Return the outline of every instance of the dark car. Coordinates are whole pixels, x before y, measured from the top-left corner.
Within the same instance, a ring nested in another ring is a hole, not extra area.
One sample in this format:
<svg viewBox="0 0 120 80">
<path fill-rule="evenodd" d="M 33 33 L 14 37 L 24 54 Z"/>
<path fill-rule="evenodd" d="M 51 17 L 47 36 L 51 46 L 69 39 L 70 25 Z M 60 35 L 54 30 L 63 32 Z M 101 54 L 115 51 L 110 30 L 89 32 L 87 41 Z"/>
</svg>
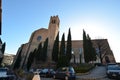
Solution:
<svg viewBox="0 0 120 80">
<path fill-rule="evenodd" d="M 120 66 L 118 65 L 111 65 L 113 66 L 108 66 L 107 69 L 107 76 L 110 78 L 118 79 L 119 78 L 120 80 Z"/>
<path fill-rule="evenodd" d="M 48 68 L 44 68 L 46 69 L 42 69 L 39 74 L 41 77 L 53 77 L 54 72 L 55 73 L 54 69 Z"/>
<path fill-rule="evenodd" d="M 58 79 L 71 80 L 75 80 L 76 78 L 75 72 L 73 67 L 69 66 L 71 67 L 62 67 L 56 70 L 55 75 L 54 73 L 53 78 Z"/>
<path fill-rule="evenodd" d="M 0 68 L 0 79 L 6 79 L 7 78 L 7 74 L 8 70 L 7 68 Z"/>
<path fill-rule="evenodd" d="M 12 72 L 11 70 L 10 72 L 8 68 L 0 68 L 0 80 L 15 80 L 16 78 L 16 77 Z"/>
</svg>

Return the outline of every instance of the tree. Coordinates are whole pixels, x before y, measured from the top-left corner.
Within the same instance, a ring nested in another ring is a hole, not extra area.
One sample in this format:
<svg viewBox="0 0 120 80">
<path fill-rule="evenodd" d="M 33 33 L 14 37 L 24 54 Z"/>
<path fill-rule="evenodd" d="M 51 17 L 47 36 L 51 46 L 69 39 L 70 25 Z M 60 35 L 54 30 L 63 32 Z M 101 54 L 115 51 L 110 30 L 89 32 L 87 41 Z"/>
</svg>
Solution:
<svg viewBox="0 0 120 80">
<path fill-rule="evenodd" d="M 42 48 L 42 43 L 40 43 L 36 52 L 35 58 L 36 62 L 45 61 L 46 61 L 47 57 L 47 51 L 48 43 L 48 39 L 47 37 L 44 43 L 44 46 Z"/>
<path fill-rule="evenodd" d="M 44 43 L 44 45 L 42 49 L 43 49 L 42 52 L 42 58 L 41 56 L 42 61 L 46 61 L 47 57 L 47 51 L 48 43 L 48 39 L 47 37 Z"/>
<path fill-rule="evenodd" d="M 85 62 L 88 63 L 89 62 L 89 58 L 88 49 L 87 40 L 86 33 L 83 29 L 83 44 L 84 56 Z"/>
<path fill-rule="evenodd" d="M 97 48 L 98 46 L 98 56 L 100 59 L 101 63 L 103 63 L 103 59 L 107 56 L 106 55 L 110 54 L 109 50 L 110 48 L 108 43 L 106 39 L 106 41 L 102 39 L 98 39 L 96 42 Z M 111 52 L 112 52 L 112 51 L 111 50 Z M 109 62 L 109 61 L 108 60 L 108 62 Z"/>
<path fill-rule="evenodd" d="M 41 59 L 43 55 L 42 54 L 42 43 L 40 43 L 36 52 L 35 58 L 36 62 L 39 62 Z"/>
<path fill-rule="evenodd" d="M 85 62 L 89 63 L 91 61 L 95 61 L 96 59 L 96 52 L 94 48 L 90 38 L 88 34 L 87 35 L 86 37 L 86 33 L 83 29 L 83 42 L 84 56 Z"/>
<path fill-rule="evenodd" d="M 20 67 L 21 60 L 22 56 L 21 55 L 22 49 L 21 49 L 17 57 L 13 67 L 14 71 L 15 69 L 19 69 Z"/>
<path fill-rule="evenodd" d="M 69 29 L 67 41 L 67 43 L 66 54 L 68 61 L 69 64 L 72 56 L 72 48 L 71 37 L 71 33 L 70 29 Z"/>
<path fill-rule="evenodd" d="M 58 58 L 59 50 L 59 31 L 58 33 L 55 40 L 52 53 L 52 60 L 56 62 L 58 62 Z"/>
<path fill-rule="evenodd" d="M 63 33 L 62 38 L 60 48 L 59 59 L 58 57 L 57 69 L 59 67 L 66 66 L 67 61 L 66 57 L 67 59 L 65 52 L 65 37 Z"/>
<path fill-rule="evenodd" d="M 2 49 L 1 50 L 3 54 L 4 54 L 6 43 L 3 43 L 2 45 Z"/>
<path fill-rule="evenodd" d="M 0 67 L 2 62 L 2 61 L 4 57 L 4 54 L 6 43 L 3 43 L 0 37 Z"/>
<path fill-rule="evenodd" d="M 95 61 L 96 59 L 96 52 L 94 47 L 93 46 L 93 45 L 91 41 L 91 37 L 90 39 L 89 35 L 87 35 L 87 41 L 89 42 L 87 42 L 89 53 L 88 51 L 89 56 L 88 54 L 89 58 L 89 61 Z"/>
<path fill-rule="evenodd" d="M 65 37 L 63 33 L 62 37 L 60 49 L 60 55 L 65 55 Z"/>
<path fill-rule="evenodd" d="M 35 55 L 36 51 L 36 49 L 32 52 L 30 52 L 27 63 L 27 70 L 29 71 L 30 68 L 34 60 Z"/>
<path fill-rule="evenodd" d="M 0 42 L 2 45 L 0 51 L 1 49 L 1 54 L 0 55 L 2 55 L 0 58 L 0 64 L 1 64 L 4 57 L 4 55 L 6 43 L 3 43 L 3 45 L 1 40 L 0 38 Z"/>
<path fill-rule="evenodd" d="M 31 52 L 30 52 L 27 63 L 27 70 L 29 71 L 30 68 L 32 64 L 34 59 L 34 55 L 36 55 L 34 53 L 35 51 Z"/>
<path fill-rule="evenodd" d="M 68 66 L 67 58 L 66 55 L 60 55 L 58 60 L 57 67 L 57 68 L 62 67 Z"/>
</svg>

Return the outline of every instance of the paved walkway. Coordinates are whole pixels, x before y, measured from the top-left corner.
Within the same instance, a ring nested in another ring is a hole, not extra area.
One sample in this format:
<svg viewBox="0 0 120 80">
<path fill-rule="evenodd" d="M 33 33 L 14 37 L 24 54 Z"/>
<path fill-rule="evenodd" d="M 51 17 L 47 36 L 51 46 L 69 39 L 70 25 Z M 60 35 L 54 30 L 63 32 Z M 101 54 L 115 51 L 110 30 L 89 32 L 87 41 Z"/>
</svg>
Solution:
<svg viewBox="0 0 120 80">
<path fill-rule="evenodd" d="M 102 78 L 106 77 L 106 70 L 104 66 L 98 66 L 100 67 L 95 67 L 92 71 L 91 70 L 89 74 L 77 76 L 77 80 L 102 80 Z"/>
</svg>

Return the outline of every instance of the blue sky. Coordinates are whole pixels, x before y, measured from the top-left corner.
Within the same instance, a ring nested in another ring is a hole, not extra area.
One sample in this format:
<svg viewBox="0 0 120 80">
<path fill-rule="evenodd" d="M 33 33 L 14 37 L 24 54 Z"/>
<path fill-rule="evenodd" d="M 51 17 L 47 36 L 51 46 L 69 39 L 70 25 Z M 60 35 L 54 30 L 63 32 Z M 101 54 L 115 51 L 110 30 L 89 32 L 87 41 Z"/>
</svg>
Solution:
<svg viewBox="0 0 120 80">
<path fill-rule="evenodd" d="M 60 19 L 60 34 L 64 33 L 65 32 L 66 37 L 67 35 L 69 27 L 70 28 L 71 28 L 72 39 L 75 40 L 82 40 L 82 31 L 83 29 L 89 34 L 92 39 L 96 39 L 100 38 L 105 39 L 107 38 L 111 48 L 115 56 L 117 62 L 120 62 L 120 58 L 119 57 L 120 51 L 119 47 L 120 43 L 120 36 L 119 38 L 120 31 L 117 30 L 120 30 L 120 0 L 2 0 L 2 33 L 1 38 L 3 42 L 6 42 L 6 48 L 5 52 L 8 53 L 12 54 L 16 54 L 17 51 L 21 44 L 26 43 L 28 42 L 32 32 L 38 29 L 43 28 L 48 28 L 48 27 L 50 16 L 58 15 Z"/>
</svg>

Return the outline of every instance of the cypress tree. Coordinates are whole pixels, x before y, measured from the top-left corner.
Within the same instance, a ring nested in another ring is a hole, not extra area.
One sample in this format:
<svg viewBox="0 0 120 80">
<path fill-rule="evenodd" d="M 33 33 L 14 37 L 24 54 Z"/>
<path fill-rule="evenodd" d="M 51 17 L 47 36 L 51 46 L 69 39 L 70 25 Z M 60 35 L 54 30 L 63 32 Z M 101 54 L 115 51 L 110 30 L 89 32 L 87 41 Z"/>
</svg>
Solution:
<svg viewBox="0 0 120 80">
<path fill-rule="evenodd" d="M 42 43 L 40 43 L 36 52 L 35 58 L 36 62 L 39 62 L 41 59 L 43 55 L 42 54 Z"/>
<path fill-rule="evenodd" d="M 2 41 L 0 37 L 0 42 L 2 45 Z"/>
<path fill-rule="evenodd" d="M 18 55 L 14 65 L 13 67 L 14 71 L 15 69 L 19 69 L 21 61 L 22 56 L 21 58 L 21 55 L 22 49 L 21 49 Z"/>
<path fill-rule="evenodd" d="M 92 61 L 92 56 L 93 58 L 92 51 L 92 47 L 89 35 L 87 33 L 87 50 L 89 50 L 88 54 L 87 52 L 88 56 L 88 62 Z"/>
<path fill-rule="evenodd" d="M 58 58 L 59 50 L 59 31 L 58 33 L 55 40 L 52 53 L 52 60 L 56 62 L 58 62 Z"/>
<path fill-rule="evenodd" d="M 71 37 L 71 33 L 70 29 L 69 29 L 67 41 L 67 47 L 66 54 L 68 61 L 69 64 L 71 59 L 72 53 L 72 48 Z"/>
<path fill-rule="evenodd" d="M 2 54 L 0 55 L 3 55 L 0 59 L 0 66 L 4 57 L 4 53 L 6 44 L 7 43 L 3 43 L 3 45 L 0 37 L 0 43 L 2 44 L 1 48 L 2 46 L 1 51 Z"/>
<path fill-rule="evenodd" d="M 92 43 L 90 38 L 88 34 L 87 36 L 88 42 L 88 47 L 89 53 L 88 51 L 89 56 L 88 54 L 89 58 L 89 61 L 95 61 L 96 59 L 96 53 Z"/>
<path fill-rule="evenodd" d="M 45 40 L 42 52 L 42 58 L 41 56 L 42 61 L 46 61 L 47 57 L 47 52 L 48 42 L 48 38 L 45 39 L 47 40 Z"/>
<path fill-rule="evenodd" d="M 86 33 L 83 29 L 83 45 L 84 55 L 84 59 L 87 64 L 89 61 L 89 60 L 88 47 L 87 43 L 88 41 L 87 40 Z"/>
<path fill-rule="evenodd" d="M 30 52 L 27 63 L 27 70 L 29 71 L 30 68 L 34 60 L 36 52 L 36 48 L 33 52 Z"/>
<path fill-rule="evenodd" d="M 63 32 L 61 43 L 60 50 L 60 55 L 65 55 L 65 36 Z"/>
<path fill-rule="evenodd" d="M 3 43 L 2 46 L 2 51 L 1 49 L 2 53 L 3 54 L 4 54 L 6 43 Z"/>
<path fill-rule="evenodd" d="M 62 38 L 60 47 L 60 51 L 58 60 L 57 67 L 67 66 L 66 65 L 66 61 L 68 60 L 66 60 L 65 47 L 65 37 L 63 33 Z"/>
</svg>

